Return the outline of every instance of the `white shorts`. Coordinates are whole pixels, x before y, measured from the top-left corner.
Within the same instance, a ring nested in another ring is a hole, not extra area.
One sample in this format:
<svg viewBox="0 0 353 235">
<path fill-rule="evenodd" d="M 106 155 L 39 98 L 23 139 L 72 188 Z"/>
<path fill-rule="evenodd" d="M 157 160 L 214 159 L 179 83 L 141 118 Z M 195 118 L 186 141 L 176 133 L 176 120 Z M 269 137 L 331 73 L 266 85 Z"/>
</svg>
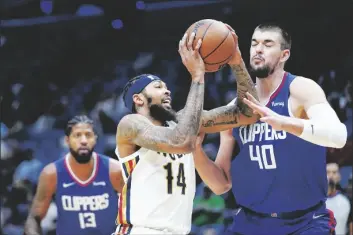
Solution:
<svg viewBox="0 0 353 235">
<path fill-rule="evenodd" d="M 122 235 L 126 234 L 133 235 L 149 235 L 147 234 L 154 235 L 169 235 L 176 234 L 170 231 L 167 231 L 167 229 L 163 230 L 160 230 L 143 227 L 134 227 L 134 226 L 131 228 L 126 227 L 120 228 L 122 226 L 117 226 L 117 228 L 114 234 L 111 235 Z"/>
</svg>

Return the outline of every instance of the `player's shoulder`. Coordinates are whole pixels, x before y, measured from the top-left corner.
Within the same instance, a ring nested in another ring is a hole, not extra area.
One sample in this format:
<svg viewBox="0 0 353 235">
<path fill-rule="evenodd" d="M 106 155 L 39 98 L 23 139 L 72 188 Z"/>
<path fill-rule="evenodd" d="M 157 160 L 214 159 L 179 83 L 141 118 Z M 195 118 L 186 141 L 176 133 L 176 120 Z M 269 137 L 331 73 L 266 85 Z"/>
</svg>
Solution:
<svg viewBox="0 0 353 235">
<path fill-rule="evenodd" d="M 109 158 L 109 166 L 110 172 L 119 172 L 121 171 L 121 167 L 120 162 L 115 159 L 111 158 Z"/>
<path fill-rule="evenodd" d="M 41 178 L 48 179 L 56 179 L 57 177 L 57 169 L 55 163 L 51 163 L 47 165 L 43 168 L 43 169 L 41 173 Z"/>
<path fill-rule="evenodd" d="M 320 95 L 324 94 L 322 88 L 313 80 L 309 78 L 302 76 L 296 76 L 294 80 L 291 83 L 289 87 L 291 97 L 302 100 L 305 99 L 318 95 L 320 92 Z"/>
<path fill-rule="evenodd" d="M 294 87 L 304 85 L 318 85 L 315 81 L 307 77 L 296 75 L 293 80 L 291 84 L 291 88 L 292 86 Z"/>
<path fill-rule="evenodd" d="M 108 167 L 110 163 L 110 157 L 100 153 L 95 153 L 97 157 L 99 160 L 99 162 L 102 162 L 104 166 Z"/>
<path fill-rule="evenodd" d="M 128 114 L 123 117 L 119 122 L 118 127 L 122 125 L 124 126 L 125 125 L 130 125 L 132 123 L 136 123 L 136 121 L 146 121 L 150 122 L 147 117 L 144 117 L 146 116 L 139 114 L 136 113 L 132 114 Z"/>
<path fill-rule="evenodd" d="M 140 114 L 128 114 L 123 117 L 118 124 L 117 129 L 117 136 L 123 136 L 136 134 L 136 132 L 140 130 L 140 128 L 147 124 L 151 124 L 151 121 L 147 118 L 144 116 Z"/>
</svg>

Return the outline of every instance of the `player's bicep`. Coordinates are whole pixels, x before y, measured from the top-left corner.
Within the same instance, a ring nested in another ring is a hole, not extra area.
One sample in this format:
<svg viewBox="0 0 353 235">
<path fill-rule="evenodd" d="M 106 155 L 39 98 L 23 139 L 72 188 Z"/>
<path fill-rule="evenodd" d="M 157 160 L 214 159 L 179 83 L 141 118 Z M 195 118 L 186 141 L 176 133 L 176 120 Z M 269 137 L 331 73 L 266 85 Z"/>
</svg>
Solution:
<svg viewBox="0 0 353 235">
<path fill-rule="evenodd" d="M 323 120 L 328 120 L 333 121 L 331 120 L 339 121 L 337 114 L 327 101 L 326 96 L 323 90 L 315 81 L 305 78 L 301 77 L 297 77 L 292 83 L 290 89 L 291 95 L 301 107 L 303 107 L 307 117 L 310 119 Z"/>
<path fill-rule="evenodd" d="M 230 173 L 231 166 L 231 162 L 233 151 L 235 144 L 235 140 L 232 134 L 232 130 L 228 130 L 220 133 L 220 144 L 216 159 L 215 161 L 218 166 L 220 166 L 228 180 L 231 184 L 231 171 Z"/>
<path fill-rule="evenodd" d="M 120 136 L 120 139 L 125 139 L 138 146 L 146 148 L 152 150 L 161 152 L 176 153 L 190 153 L 192 150 L 192 143 L 189 137 L 184 135 L 178 134 L 177 129 L 173 129 L 165 127 L 160 126 L 156 126 L 152 123 L 145 117 L 141 115 L 133 115 L 135 116 L 130 115 L 130 118 L 122 120 L 119 124 L 118 131 L 118 136 Z"/>
<path fill-rule="evenodd" d="M 32 215 L 41 219 L 45 217 L 53 196 L 55 192 L 56 186 L 56 170 L 54 164 L 50 164 L 44 168 L 39 178 L 39 180 L 36 193 L 33 201 L 31 211 Z"/>
</svg>

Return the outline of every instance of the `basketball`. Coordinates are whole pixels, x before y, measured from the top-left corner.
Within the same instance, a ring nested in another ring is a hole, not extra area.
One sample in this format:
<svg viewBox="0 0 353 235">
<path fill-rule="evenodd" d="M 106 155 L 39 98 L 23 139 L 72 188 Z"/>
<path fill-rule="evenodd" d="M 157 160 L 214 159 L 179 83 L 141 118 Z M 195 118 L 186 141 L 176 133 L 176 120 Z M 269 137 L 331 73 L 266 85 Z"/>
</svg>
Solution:
<svg viewBox="0 0 353 235">
<path fill-rule="evenodd" d="M 193 47 L 195 47 L 199 38 L 203 39 L 201 47 L 199 51 L 202 58 L 205 64 L 206 72 L 215 72 L 223 68 L 229 61 L 232 57 L 236 47 L 237 46 L 232 36 L 231 32 L 225 24 L 219 21 L 211 19 L 204 19 L 194 23 L 188 28 L 186 32 L 189 37 L 192 32 L 196 33 L 194 42 L 193 43 Z"/>
</svg>

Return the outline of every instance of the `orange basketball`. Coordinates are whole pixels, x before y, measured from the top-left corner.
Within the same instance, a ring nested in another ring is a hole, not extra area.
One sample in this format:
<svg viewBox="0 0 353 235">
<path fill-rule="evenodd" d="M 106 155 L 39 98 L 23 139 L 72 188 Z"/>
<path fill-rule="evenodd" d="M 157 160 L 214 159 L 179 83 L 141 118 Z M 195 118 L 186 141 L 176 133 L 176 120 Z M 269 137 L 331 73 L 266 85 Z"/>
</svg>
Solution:
<svg viewBox="0 0 353 235">
<path fill-rule="evenodd" d="M 232 57 L 236 47 L 237 46 L 232 36 L 231 32 L 225 24 L 219 21 L 211 19 L 204 19 L 194 23 L 188 28 L 186 32 L 189 36 L 192 32 L 196 33 L 194 42 L 193 43 L 193 47 L 195 47 L 199 38 L 203 39 L 202 40 L 202 44 L 200 50 L 200 54 L 204 61 L 205 62 L 206 72 L 215 72 L 223 68 L 225 64 L 227 64 Z"/>
</svg>

